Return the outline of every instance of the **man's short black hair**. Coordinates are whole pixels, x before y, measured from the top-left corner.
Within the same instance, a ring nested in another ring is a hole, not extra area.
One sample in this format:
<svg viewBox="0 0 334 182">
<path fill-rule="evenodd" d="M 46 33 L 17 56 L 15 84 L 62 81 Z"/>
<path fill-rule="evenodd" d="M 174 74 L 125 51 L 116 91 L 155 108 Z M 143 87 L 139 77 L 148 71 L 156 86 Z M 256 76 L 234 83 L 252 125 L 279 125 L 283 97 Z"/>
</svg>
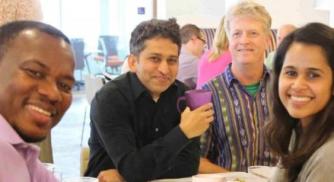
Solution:
<svg viewBox="0 0 334 182">
<path fill-rule="evenodd" d="M 20 33 L 25 30 L 37 30 L 41 32 L 45 33 L 54 37 L 57 38 L 63 39 L 66 43 L 70 44 L 70 41 L 68 37 L 63 33 L 59 30 L 52 26 L 41 22 L 23 20 L 25 21 L 16 21 L 10 22 L 1 26 L 0 29 L 0 60 L 4 55 L 11 41 L 15 39 L 19 34 Z"/>
<path fill-rule="evenodd" d="M 181 43 L 179 29 L 180 29 L 178 24 L 177 24 L 175 19 L 164 20 L 152 19 L 147 21 L 142 22 L 135 28 L 131 34 L 130 45 L 130 53 L 134 55 L 139 55 L 141 51 L 145 48 L 145 41 L 154 38 L 158 37 L 165 38 L 169 39 L 178 46 L 178 47 L 180 51 Z"/>
</svg>

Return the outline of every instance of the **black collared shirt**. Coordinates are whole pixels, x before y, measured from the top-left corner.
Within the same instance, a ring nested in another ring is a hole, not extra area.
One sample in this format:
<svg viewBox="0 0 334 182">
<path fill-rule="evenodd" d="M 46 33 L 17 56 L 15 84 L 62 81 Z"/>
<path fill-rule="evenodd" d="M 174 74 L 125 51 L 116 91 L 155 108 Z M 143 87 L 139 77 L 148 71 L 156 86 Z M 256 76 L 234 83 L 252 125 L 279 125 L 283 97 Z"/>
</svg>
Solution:
<svg viewBox="0 0 334 182">
<path fill-rule="evenodd" d="M 192 176 L 197 173 L 199 162 L 200 151 L 198 138 L 189 140 L 179 128 L 180 114 L 176 108 L 177 98 L 183 95 L 186 88 L 181 82 L 177 81 L 161 94 L 159 99 L 156 103 L 134 73 L 130 73 L 122 75 L 106 84 L 96 95 L 92 102 L 91 109 L 91 135 L 89 140 L 90 152 L 91 150 L 88 168 L 85 175 L 96 177 L 101 170 L 116 168 L 128 182 L 136 181 L 137 182 L 163 178 L 175 178 Z"/>
</svg>

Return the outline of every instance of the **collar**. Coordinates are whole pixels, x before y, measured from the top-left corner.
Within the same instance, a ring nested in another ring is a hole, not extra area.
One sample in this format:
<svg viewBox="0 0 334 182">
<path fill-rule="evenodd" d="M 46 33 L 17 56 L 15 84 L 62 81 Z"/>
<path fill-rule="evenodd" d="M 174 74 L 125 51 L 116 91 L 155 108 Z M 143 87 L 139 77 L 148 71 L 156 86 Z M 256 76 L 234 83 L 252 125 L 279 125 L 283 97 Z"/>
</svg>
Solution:
<svg viewBox="0 0 334 182">
<path fill-rule="evenodd" d="M 231 70 L 231 64 L 233 63 L 230 63 L 225 69 L 224 73 L 223 73 L 226 78 L 228 85 L 228 86 L 232 86 L 232 83 L 235 82 L 239 82 L 234 76 Z M 267 79 L 268 76 L 269 78 L 270 73 L 268 69 L 267 70 L 266 66 L 262 65 L 264 66 L 264 71 L 262 77 L 260 81 Z"/>
<path fill-rule="evenodd" d="M 146 88 L 140 81 L 135 73 L 130 72 L 128 73 L 129 75 L 131 88 L 133 89 L 134 97 L 135 100 L 140 97 L 140 96 L 144 94 L 152 98 L 149 91 Z M 160 96 L 167 92 L 171 89 L 175 87 L 177 87 L 177 83 L 175 81 L 167 90 L 160 94 Z"/>
<path fill-rule="evenodd" d="M 134 89 L 133 90 L 135 100 L 136 99 L 140 96 L 145 93 L 149 94 L 149 93 L 142 83 L 141 83 L 136 74 L 132 72 L 128 72 L 129 76 L 130 84 L 130 88 Z"/>
<path fill-rule="evenodd" d="M 28 150 L 32 152 L 32 156 L 35 158 L 37 158 L 39 154 L 39 148 L 33 144 L 28 143 L 23 140 L 11 126 L 5 118 L 0 114 L 0 140 L 2 140 L 10 144 L 19 150 L 26 151 Z"/>
<path fill-rule="evenodd" d="M 11 126 L 5 118 L 0 114 L 0 138 L 5 141 L 13 145 L 19 144 L 26 143 L 17 133 Z"/>
</svg>

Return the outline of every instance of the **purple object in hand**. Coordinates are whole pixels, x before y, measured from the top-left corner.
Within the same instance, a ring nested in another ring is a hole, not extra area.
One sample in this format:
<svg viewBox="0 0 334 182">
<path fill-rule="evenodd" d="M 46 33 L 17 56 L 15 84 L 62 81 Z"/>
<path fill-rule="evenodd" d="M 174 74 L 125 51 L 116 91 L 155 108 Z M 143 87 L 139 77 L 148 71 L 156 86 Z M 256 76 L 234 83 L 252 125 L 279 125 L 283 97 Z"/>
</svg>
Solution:
<svg viewBox="0 0 334 182">
<path fill-rule="evenodd" d="M 211 102 L 212 92 L 207 90 L 196 89 L 194 90 L 189 90 L 185 92 L 185 96 L 179 97 L 177 101 L 177 108 L 180 113 L 180 101 L 184 100 L 186 101 L 186 105 L 190 107 L 191 110 L 194 110 L 199 107 L 210 102 Z"/>
</svg>

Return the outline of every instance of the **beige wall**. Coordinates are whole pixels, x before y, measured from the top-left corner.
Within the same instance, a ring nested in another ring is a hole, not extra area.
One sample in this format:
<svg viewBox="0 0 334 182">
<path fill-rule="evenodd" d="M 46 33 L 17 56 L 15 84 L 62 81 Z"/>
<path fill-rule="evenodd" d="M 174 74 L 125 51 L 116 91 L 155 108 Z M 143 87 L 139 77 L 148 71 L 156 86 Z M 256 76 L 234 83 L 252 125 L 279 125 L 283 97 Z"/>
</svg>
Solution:
<svg viewBox="0 0 334 182">
<path fill-rule="evenodd" d="M 166 18 L 175 17 L 181 26 L 187 23 L 193 23 L 203 28 L 207 28 L 216 27 L 219 23 L 220 19 L 225 12 L 225 0 L 158 0 L 158 18 Z"/>
<path fill-rule="evenodd" d="M 227 5 L 229 6 L 239 0 L 158 0 L 159 11 L 164 13 L 159 14 L 158 17 L 163 18 L 176 17 L 180 25 L 187 23 L 194 23 L 203 28 L 208 27 L 216 27 L 219 23 L 221 16 L 225 15 L 225 10 Z M 315 0 L 254 0 L 257 2 L 264 5 L 272 16 L 273 20 L 272 28 L 276 28 L 280 25 L 286 23 L 292 23 L 298 26 L 304 25 L 306 23 L 314 21 L 321 22 L 329 25 L 329 12 L 324 10 L 319 10 L 314 8 Z"/>
</svg>

